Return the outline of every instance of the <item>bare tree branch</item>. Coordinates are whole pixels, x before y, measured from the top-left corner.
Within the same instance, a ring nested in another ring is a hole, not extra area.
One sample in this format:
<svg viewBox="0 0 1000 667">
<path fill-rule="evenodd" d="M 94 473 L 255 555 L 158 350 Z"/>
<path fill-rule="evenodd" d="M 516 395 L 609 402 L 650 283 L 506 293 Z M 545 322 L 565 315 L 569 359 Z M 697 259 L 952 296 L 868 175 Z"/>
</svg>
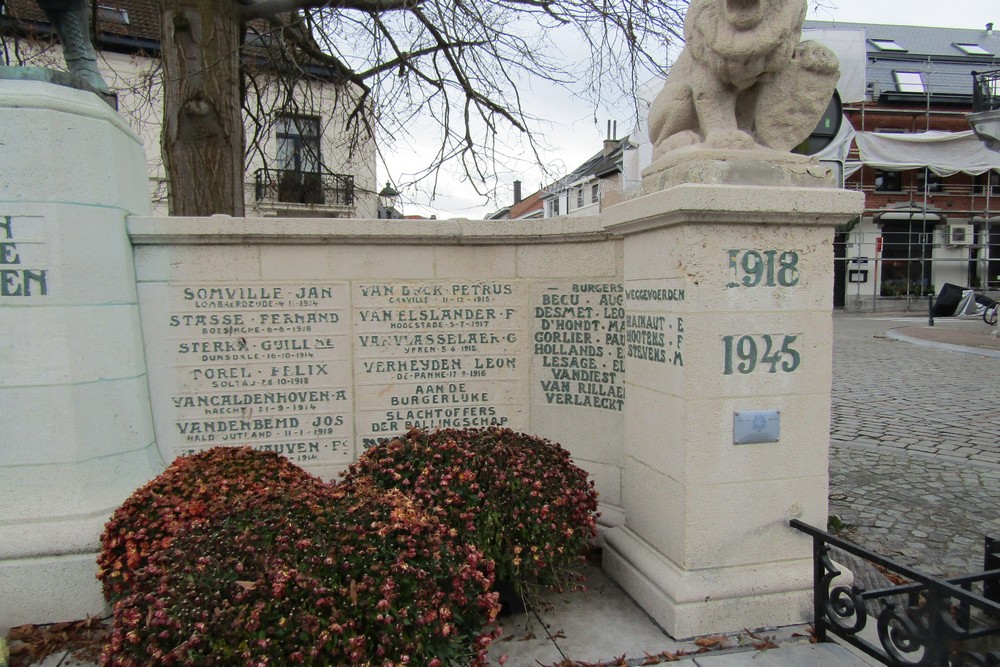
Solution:
<svg viewBox="0 0 1000 667">
<path fill-rule="evenodd" d="M 239 0 L 241 7 L 241 15 L 246 20 L 251 20 L 257 18 L 264 18 L 278 14 L 325 7 L 340 10 L 351 10 L 372 13 L 377 13 L 405 9 L 419 4 L 424 0 L 270 0 Z"/>
</svg>

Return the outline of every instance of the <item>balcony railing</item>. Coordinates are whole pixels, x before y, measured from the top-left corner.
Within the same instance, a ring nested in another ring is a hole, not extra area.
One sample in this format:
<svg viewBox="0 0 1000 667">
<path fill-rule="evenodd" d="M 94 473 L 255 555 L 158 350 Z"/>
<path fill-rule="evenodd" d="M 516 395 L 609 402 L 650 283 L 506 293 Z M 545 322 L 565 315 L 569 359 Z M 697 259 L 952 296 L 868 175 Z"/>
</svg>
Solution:
<svg viewBox="0 0 1000 667">
<path fill-rule="evenodd" d="M 255 173 L 255 198 L 257 202 L 269 204 L 291 204 L 333 207 L 350 207 L 354 205 L 354 177 L 350 175 L 308 172 L 293 170 L 258 169 Z"/>
<path fill-rule="evenodd" d="M 986 72 L 973 72 L 974 83 L 973 96 L 973 112 L 981 112 L 995 110 L 1000 110 L 1000 69 Z"/>
<path fill-rule="evenodd" d="M 988 149 L 1000 152 L 1000 70 L 994 70 L 986 72 L 973 73 L 974 82 L 973 97 L 973 112 L 967 117 L 975 133 Z"/>
<path fill-rule="evenodd" d="M 952 183 L 946 180 L 938 184 L 932 184 L 927 193 L 932 197 L 945 197 L 960 198 L 964 197 L 985 198 L 989 195 L 996 205 L 1000 207 L 1000 185 L 996 182 L 995 177 L 989 186 L 982 184 L 962 184 Z M 845 184 L 846 189 L 861 191 L 868 195 L 882 195 L 890 197 L 907 197 L 912 200 L 923 196 L 924 189 L 922 184 L 914 185 L 903 185 L 896 189 L 880 189 L 870 183 L 861 183 L 856 180 L 852 180 Z"/>
</svg>

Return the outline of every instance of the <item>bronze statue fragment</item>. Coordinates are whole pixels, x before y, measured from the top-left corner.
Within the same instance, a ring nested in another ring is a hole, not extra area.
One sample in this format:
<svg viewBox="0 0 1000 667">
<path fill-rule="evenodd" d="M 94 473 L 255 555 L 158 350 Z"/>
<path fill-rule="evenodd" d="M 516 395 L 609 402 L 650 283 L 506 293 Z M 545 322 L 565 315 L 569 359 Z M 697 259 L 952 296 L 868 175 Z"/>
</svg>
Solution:
<svg viewBox="0 0 1000 667">
<path fill-rule="evenodd" d="M 90 12 L 90 3 L 86 0 L 37 0 L 38 4 L 44 12 L 57 34 L 63 47 L 65 62 L 70 73 L 86 86 L 99 93 L 108 94 L 110 90 L 100 73 L 97 64 L 97 54 L 91 39 L 89 30 Z"/>
</svg>

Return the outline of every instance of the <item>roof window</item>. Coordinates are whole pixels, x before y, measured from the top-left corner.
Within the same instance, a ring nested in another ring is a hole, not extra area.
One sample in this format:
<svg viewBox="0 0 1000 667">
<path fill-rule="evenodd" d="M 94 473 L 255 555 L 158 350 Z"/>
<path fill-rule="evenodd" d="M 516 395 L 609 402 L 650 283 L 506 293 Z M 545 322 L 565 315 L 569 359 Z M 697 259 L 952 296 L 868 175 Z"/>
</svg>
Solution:
<svg viewBox="0 0 1000 667">
<path fill-rule="evenodd" d="M 894 71 L 894 75 L 898 92 L 917 93 L 926 93 L 926 88 L 921 72 Z"/>
<path fill-rule="evenodd" d="M 106 22 L 130 25 L 130 20 L 126 10 L 104 5 L 98 5 L 97 10 L 97 20 Z"/>
<path fill-rule="evenodd" d="M 889 39 L 877 39 L 873 38 L 868 41 L 881 51 L 892 52 L 907 52 L 907 49 L 898 44 L 895 40 Z"/>
<path fill-rule="evenodd" d="M 993 56 L 993 53 L 982 47 L 977 44 L 967 43 L 956 43 L 953 45 L 967 55 Z"/>
</svg>

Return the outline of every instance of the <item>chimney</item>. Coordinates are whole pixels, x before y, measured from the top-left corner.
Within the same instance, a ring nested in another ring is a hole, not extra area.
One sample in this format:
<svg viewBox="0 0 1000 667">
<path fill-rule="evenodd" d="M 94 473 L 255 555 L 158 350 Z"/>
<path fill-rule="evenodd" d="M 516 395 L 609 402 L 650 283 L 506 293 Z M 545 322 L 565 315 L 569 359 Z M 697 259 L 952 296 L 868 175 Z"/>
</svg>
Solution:
<svg viewBox="0 0 1000 667">
<path fill-rule="evenodd" d="M 613 121 L 609 119 L 607 126 L 607 137 L 604 142 L 603 149 L 604 154 L 608 155 L 619 145 L 616 137 L 617 133 L 617 121 Z"/>
<path fill-rule="evenodd" d="M 989 21 L 986 25 L 986 33 L 989 38 L 993 35 L 993 29 L 994 23 Z"/>
<path fill-rule="evenodd" d="M 521 188 L 522 184 L 520 180 L 513 181 L 514 195 L 514 199 L 513 203 L 516 204 L 520 203 L 522 200 L 522 192 Z"/>
</svg>

